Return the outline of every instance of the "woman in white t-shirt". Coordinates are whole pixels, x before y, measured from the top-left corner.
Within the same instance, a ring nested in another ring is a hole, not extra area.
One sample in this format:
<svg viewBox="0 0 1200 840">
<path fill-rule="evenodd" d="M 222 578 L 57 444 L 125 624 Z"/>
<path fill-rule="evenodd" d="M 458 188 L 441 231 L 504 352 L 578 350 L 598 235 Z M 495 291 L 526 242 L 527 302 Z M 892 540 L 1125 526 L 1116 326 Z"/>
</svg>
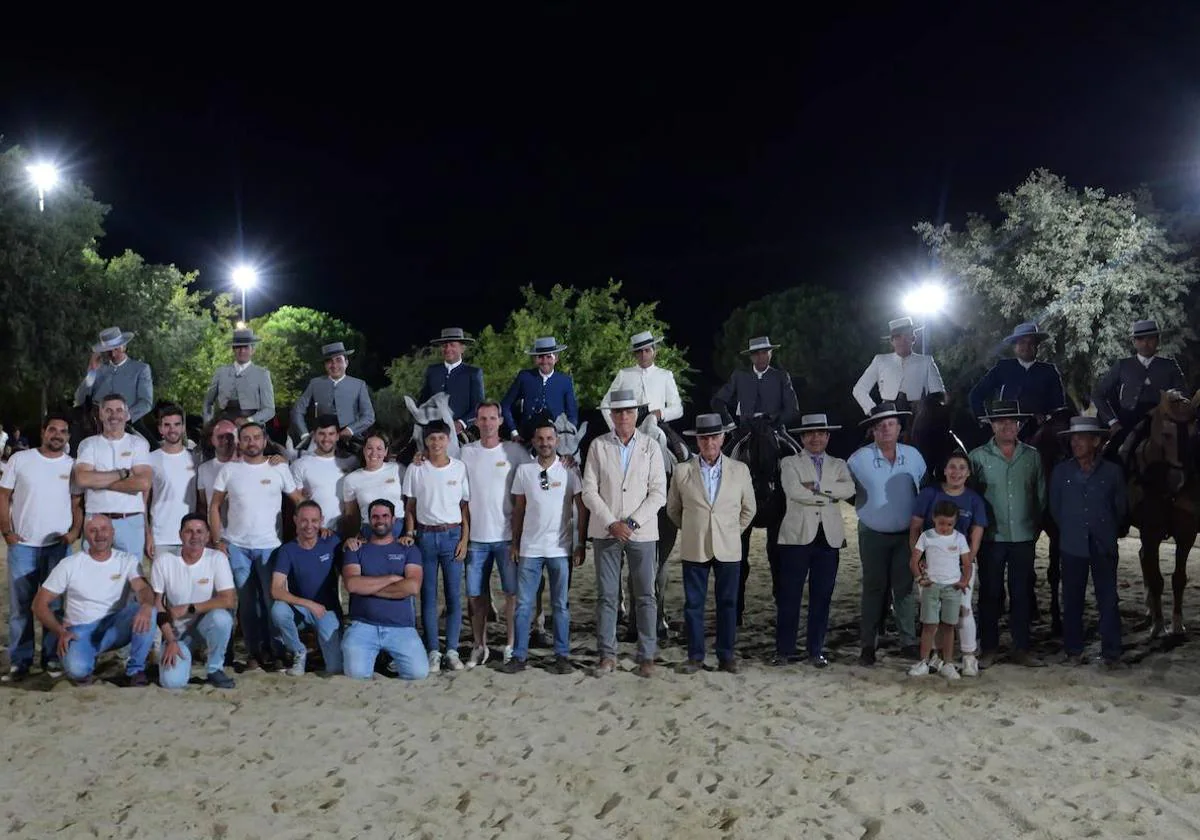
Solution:
<svg viewBox="0 0 1200 840">
<path fill-rule="evenodd" d="M 342 488 L 342 517 L 346 537 L 356 536 L 363 532 L 353 529 L 353 523 L 360 523 L 360 528 L 368 524 L 367 514 L 370 503 L 380 498 L 390 500 L 398 510 L 403 510 L 402 482 L 404 474 L 403 464 L 386 461 L 389 443 L 382 433 L 372 433 L 365 439 L 363 451 L 364 466 L 344 477 Z M 404 517 L 396 517 L 396 536 L 402 533 Z"/>
</svg>

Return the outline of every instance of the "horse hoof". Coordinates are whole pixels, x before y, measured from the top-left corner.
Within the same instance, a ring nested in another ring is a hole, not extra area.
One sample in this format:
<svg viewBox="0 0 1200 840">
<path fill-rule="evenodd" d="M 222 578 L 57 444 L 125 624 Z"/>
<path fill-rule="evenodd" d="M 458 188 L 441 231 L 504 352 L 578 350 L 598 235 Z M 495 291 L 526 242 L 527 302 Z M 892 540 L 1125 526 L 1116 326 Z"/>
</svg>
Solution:
<svg viewBox="0 0 1200 840">
<path fill-rule="evenodd" d="M 1152 625 L 1150 637 L 1152 639 L 1158 639 L 1164 634 L 1165 626 L 1162 621 L 1155 621 Z"/>
<path fill-rule="evenodd" d="M 1181 617 L 1173 619 L 1171 627 L 1171 634 L 1177 636 L 1186 635 L 1187 629 Z"/>
</svg>

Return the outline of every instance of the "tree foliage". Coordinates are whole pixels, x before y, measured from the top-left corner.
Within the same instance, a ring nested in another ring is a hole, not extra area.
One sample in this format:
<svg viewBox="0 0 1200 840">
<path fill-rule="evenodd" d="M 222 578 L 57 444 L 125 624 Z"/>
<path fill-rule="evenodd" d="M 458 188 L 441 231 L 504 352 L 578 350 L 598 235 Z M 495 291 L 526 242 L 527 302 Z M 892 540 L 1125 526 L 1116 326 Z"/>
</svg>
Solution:
<svg viewBox="0 0 1200 840">
<path fill-rule="evenodd" d="M 1018 322 L 1036 319 L 1051 336 L 1041 353 L 1058 364 L 1071 395 L 1084 397 L 1115 358 L 1130 354 L 1129 331 L 1132 320 L 1156 318 L 1164 329 L 1162 352 L 1175 353 L 1191 335 L 1184 309 L 1185 300 L 1197 277 L 1194 261 L 1187 256 L 1187 247 L 1172 239 L 1148 192 L 1108 196 L 1102 189 L 1073 190 L 1061 177 L 1039 169 L 1014 191 L 997 197 L 1003 217 L 996 225 L 980 215 L 971 215 L 964 230 L 922 222 L 915 229 L 940 263 L 958 299 L 969 301 L 960 314 L 958 342 L 942 356 L 961 370 L 982 369 L 1001 348 L 999 341 Z"/>
</svg>

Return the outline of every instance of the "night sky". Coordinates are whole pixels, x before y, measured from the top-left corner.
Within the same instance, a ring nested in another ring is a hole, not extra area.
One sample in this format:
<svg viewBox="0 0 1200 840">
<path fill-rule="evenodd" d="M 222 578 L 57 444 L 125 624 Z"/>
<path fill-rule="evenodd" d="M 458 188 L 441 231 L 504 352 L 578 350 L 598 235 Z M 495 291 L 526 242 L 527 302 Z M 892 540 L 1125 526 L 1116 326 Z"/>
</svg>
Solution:
<svg viewBox="0 0 1200 840">
<path fill-rule="evenodd" d="M 226 287 L 229 267 L 242 255 L 262 266 L 266 287 L 251 294 L 251 315 L 286 302 L 329 310 L 360 327 L 384 359 L 430 339 L 439 325 L 500 326 L 523 284 L 589 286 L 615 276 L 634 300 L 659 300 L 675 341 L 690 346 L 692 364 L 710 369 L 713 336 L 732 307 L 803 282 L 870 289 L 909 282 L 929 266 L 910 226 L 925 218 L 961 224 L 969 211 L 993 211 L 994 197 L 1042 165 L 1082 185 L 1124 191 L 1146 183 L 1164 207 L 1200 209 L 1200 13 L 1184 2 L 1140 7 L 1141 19 L 1094 12 L 1098 4 L 1057 4 L 1053 13 L 1003 3 L 987 14 L 947 6 L 868 16 L 809 11 L 782 19 L 708 17 L 682 11 L 657 21 L 637 12 L 587 15 L 566 4 L 554 13 L 432 20 L 404 19 L 372 31 L 370 19 L 319 39 L 272 32 L 235 41 L 163 42 L 159 54 L 107 44 L 97 53 L 31 41 L 5 46 L 8 67 L 37 67 L 36 73 L 0 72 L 0 131 L 5 139 L 55 159 L 111 206 L 104 254 L 131 247 L 149 259 L 200 270 L 205 287 Z"/>
</svg>

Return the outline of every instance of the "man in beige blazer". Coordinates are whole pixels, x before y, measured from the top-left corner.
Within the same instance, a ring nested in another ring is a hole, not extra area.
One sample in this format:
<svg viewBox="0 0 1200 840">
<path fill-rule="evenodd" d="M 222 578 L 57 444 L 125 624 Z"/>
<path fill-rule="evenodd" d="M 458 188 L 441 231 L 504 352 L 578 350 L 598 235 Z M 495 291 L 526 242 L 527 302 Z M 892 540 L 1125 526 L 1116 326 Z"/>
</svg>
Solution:
<svg viewBox="0 0 1200 840">
<path fill-rule="evenodd" d="M 638 676 L 652 676 L 657 645 L 655 585 L 659 511 L 666 502 L 666 474 L 659 443 L 636 432 L 637 413 L 641 404 L 630 389 L 610 392 L 607 403 L 613 422 L 613 432 L 592 441 L 585 460 L 582 498 L 591 515 L 587 534 L 593 539 L 597 587 L 597 642 L 600 660 L 595 672 L 598 677 L 615 670 L 617 607 L 622 559 L 629 560 L 638 631 Z"/>
<path fill-rule="evenodd" d="M 716 648 L 719 670 L 737 674 L 739 668 L 734 652 L 737 623 L 737 600 L 741 571 L 741 534 L 750 524 L 756 514 L 756 501 L 750 473 L 746 465 L 723 455 L 721 451 L 725 435 L 734 425 L 723 425 L 720 413 L 697 416 L 695 428 L 683 433 L 697 438 L 700 456 L 676 467 L 668 494 L 667 515 L 680 529 L 685 597 L 684 621 L 688 647 L 688 659 L 678 670 L 690 675 L 704 668 L 705 648 L 704 610 L 710 569 L 714 572 L 714 593 L 716 604 Z"/>
<path fill-rule="evenodd" d="M 770 664 L 785 665 L 795 658 L 801 601 L 806 578 L 809 586 L 809 607 L 806 632 L 808 661 L 816 667 L 823 668 L 829 664 L 822 652 L 828 626 L 830 605 L 838 569 L 840 548 L 846 544 L 840 502 L 854 496 L 855 485 L 846 462 L 825 453 L 831 432 L 842 427 L 829 424 L 825 414 L 803 415 L 800 428 L 788 430 L 799 435 L 804 450 L 781 461 L 781 482 L 787 505 L 780 531 L 779 596 L 777 600 L 776 653 Z"/>
</svg>

